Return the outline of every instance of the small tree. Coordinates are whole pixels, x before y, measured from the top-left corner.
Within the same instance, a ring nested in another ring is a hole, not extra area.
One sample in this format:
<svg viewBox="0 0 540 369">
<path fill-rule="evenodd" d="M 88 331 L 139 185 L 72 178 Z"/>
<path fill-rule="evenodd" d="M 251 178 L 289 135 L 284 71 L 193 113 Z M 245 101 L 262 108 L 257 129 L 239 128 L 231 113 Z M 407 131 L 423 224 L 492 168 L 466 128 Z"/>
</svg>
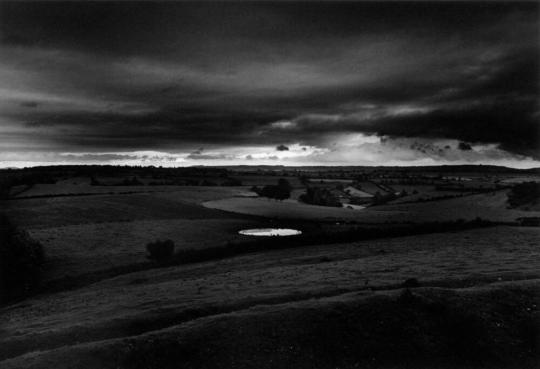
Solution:
<svg viewBox="0 0 540 369">
<path fill-rule="evenodd" d="M 148 253 L 147 256 L 150 259 L 159 262 L 164 262 L 171 259 L 174 253 L 175 244 L 172 240 L 168 239 L 163 241 L 159 240 L 147 244 L 146 247 Z"/>
</svg>

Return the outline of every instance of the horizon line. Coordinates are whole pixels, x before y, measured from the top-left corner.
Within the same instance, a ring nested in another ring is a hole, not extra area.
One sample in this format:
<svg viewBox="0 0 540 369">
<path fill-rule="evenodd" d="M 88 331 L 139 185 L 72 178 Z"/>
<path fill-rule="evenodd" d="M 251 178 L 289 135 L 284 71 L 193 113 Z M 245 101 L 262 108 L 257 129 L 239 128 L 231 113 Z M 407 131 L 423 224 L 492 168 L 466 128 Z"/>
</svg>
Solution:
<svg viewBox="0 0 540 369">
<path fill-rule="evenodd" d="M 296 168 L 427 168 L 450 167 L 489 167 L 500 168 L 523 171 L 536 170 L 540 170 L 540 167 L 519 168 L 501 165 L 489 164 L 483 164 L 450 164 L 428 165 L 323 165 L 288 165 L 278 164 L 274 165 L 266 164 L 250 164 L 220 165 L 205 165 L 201 164 L 197 165 L 181 166 L 157 166 L 152 164 L 148 165 L 111 164 L 63 164 L 37 165 L 21 167 L 0 167 L 0 171 L 7 170 L 20 170 L 40 168 L 63 167 L 112 167 L 135 168 L 148 168 L 171 169 L 194 168 L 217 168 L 250 167 L 250 168 L 265 167 Z"/>
</svg>

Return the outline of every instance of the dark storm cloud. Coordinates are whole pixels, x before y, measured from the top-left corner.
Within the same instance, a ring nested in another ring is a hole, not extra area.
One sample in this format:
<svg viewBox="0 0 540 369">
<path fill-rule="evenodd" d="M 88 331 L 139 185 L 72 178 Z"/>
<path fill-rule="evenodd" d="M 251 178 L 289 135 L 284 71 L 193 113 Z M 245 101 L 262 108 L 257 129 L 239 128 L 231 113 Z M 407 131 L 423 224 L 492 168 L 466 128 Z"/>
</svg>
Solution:
<svg viewBox="0 0 540 369">
<path fill-rule="evenodd" d="M 241 111 L 201 111 L 195 110 L 182 112 L 165 109 L 161 111 L 136 115 L 115 113 L 76 112 L 59 114 L 53 113 L 34 113 L 25 115 L 25 126 L 33 128 L 41 128 L 45 134 L 51 135 L 50 139 L 67 150 L 73 150 L 79 147 L 95 148 L 100 150 L 129 149 L 135 150 L 148 145 L 169 150 L 174 149 L 179 145 L 189 149 L 198 147 L 202 143 L 219 144 L 224 142 L 244 144 L 268 142 L 268 139 L 253 133 L 256 129 L 269 122 L 282 118 L 278 115 L 256 113 Z"/>
<path fill-rule="evenodd" d="M 459 142 L 458 147 L 458 149 L 464 151 L 468 151 L 472 150 L 472 148 L 470 144 L 463 142 Z"/>
<path fill-rule="evenodd" d="M 376 133 L 382 135 L 412 137 L 452 138 L 469 142 L 490 143 L 499 143 L 503 149 L 525 155 L 540 157 L 538 150 L 540 133 L 538 119 L 532 115 L 533 108 L 529 106 L 536 103 L 522 104 L 514 103 L 508 105 L 494 103 L 476 107 L 448 110 L 437 110 L 430 113 L 385 119 L 377 123 Z"/>
<path fill-rule="evenodd" d="M 132 158 L 127 155 L 111 154 L 86 154 L 78 155 L 70 154 L 66 154 L 61 157 L 66 160 L 75 160 L 85 162 L 92 162 L 122 160 L 127 160 Z"/>
<path fill-rule="evenodd" d="M 445 138 L 474 143 L 497 143 L 506 151 L 538 157 L 539 35 L 537 3 L 310 3 L 204 3 L 5 3 L 0 4 L 0 119 L 20 136 L 28 135 L 27 148 L 39 146 L 39 139 L 59 150 L 184 150 L 194 157 L 208 159 L 200 145 L 270 145 L 281 148 L 294 143 L 325 145 L 330 135 L 351 132 L 393 137 Z"/>
<path fill-rule="evenodd" d="M 406 114 L 392 115 L 359 116 L 354 114 L 334 116 L 320 115 L 300 117 L 294 121 L 295 127 L 291 133 L 296 134 L 304 133 L 304 139 L 308 135 L 313 140 L 332 132 L 358 132 L 383 136 L 400 137 L 446 138 L 481 143 L 499 143 L 503 149 L 520 154 L 540 158 L 539 147 L 539 140 L 540 134 L 536 101 L 514 102 L 509 103 L 495 101 L 477 105 L 456 107 L 452 109 L 437 109 L 426 112 L 415 112 Z"/>
</svg>

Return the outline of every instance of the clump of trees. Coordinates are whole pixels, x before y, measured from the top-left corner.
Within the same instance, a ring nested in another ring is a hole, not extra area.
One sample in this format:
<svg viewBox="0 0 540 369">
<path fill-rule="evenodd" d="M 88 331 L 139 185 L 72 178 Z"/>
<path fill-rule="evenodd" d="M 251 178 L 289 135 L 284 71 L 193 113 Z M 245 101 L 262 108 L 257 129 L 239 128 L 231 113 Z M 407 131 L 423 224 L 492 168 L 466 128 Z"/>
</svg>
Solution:
<svg viewBox="0 0 540 369">
<path fill-rule="evenodd" d="M 508 194 L 508 203 L 512 208 L 532 203 L 538 201 L 540 198 L 540 183 L 534 182 L 523 182 L 512 187 Z"/>
<path fill-rule="evenodd" d="M 292 190 L 292 186 L 290 184 L 286 179 L 280 178 L 277 185 L 267 185 L 260 189 L 257 187 L 253 187 L 252 191 L 256 192 L 260 196 L 261 196 L 278 200 L 283 200 L 289 198 Z"/>
<path fill-rule="evenodd" d="M 301 195 L 299 199 L 303 202 L 308 204 L 315 205 L 327 206 L 332 207 L 342 207 L 341 203 L 337 197 L 333 195 L 331 191 L 325 188 L 308 187 L 306 193 Z"/>
<path fill-rule="evenodd" d="M 162 241 L 157 239 L 155 242 L 151 242 L 146 245 L 147 257 L 152 260 L 159 262 L 165 262 L 171 260 L 174 254 L 175 245 L 173 241 L 169 239 Z"/>
<path fill-rule="evenodd" d="M 0 303 L 4 303 L 8 301 L 24 297 L 34 290 L 39 286 L 44 258 L 43 246 L 37 241 L 32 239 L 27 232 L 22 231 L 15 226 L 4 216 L 0 216 Z"/>
</svg>

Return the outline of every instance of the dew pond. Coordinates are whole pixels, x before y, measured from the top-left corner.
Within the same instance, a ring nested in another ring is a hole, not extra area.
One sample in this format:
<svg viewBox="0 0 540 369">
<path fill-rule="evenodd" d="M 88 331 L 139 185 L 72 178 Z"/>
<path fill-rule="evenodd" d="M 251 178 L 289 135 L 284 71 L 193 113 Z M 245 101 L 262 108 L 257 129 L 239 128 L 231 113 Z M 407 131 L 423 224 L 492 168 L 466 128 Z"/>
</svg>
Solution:
<svg viewBox="0 0 540 369">
<path fill-rule="evenodd" d="M 254 236 L 291 236 L 303 234 L 300 230 L 284 228 L 258 228 L 256 229 L 251 229 L 239 230 L 239 234 L 243 235 Z"/>
</svg>

